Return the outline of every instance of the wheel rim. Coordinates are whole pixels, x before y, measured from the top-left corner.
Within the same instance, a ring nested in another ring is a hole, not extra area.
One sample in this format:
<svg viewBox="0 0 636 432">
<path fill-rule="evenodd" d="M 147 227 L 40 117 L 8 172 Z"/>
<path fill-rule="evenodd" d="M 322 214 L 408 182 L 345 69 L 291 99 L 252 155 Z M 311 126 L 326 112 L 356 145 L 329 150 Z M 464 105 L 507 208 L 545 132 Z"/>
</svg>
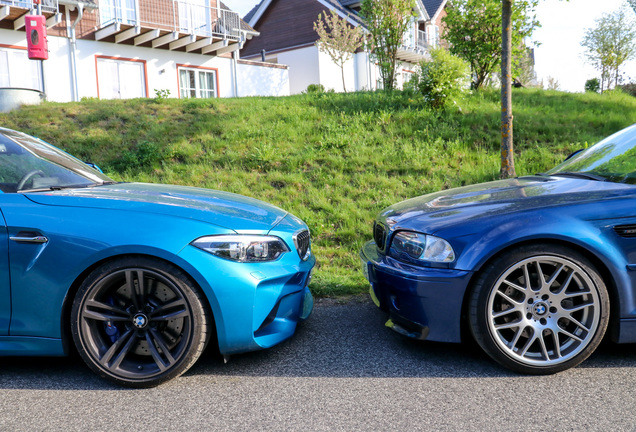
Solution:
<svg viewBox="0 0 636 432">
<path fill-rule="evenodd" d="M 192 333 L 192 313 L 187 300 L 179 287 L 169 279 L 154 271 L 140 268 L 132 268 L 114 272 L 95 282 L 88 291 L 81 306 L 79 325 L 81 340 L 87 352 L 98 366 L 111 375 L 128 380 L 144 380 L 166 372 L 179 363 L 188 351 Z"/>
<path fill-rule="evenodd" d="M 537 366 L 553 366 L 567 361 L 575 357 L 589 345 L 597 330 L 600 318 L 600 300 L 596 286 L 584 270 L 575 263 L 567 259 L 553 256 L 536 256 L 519 262 L 508 268 L 495 284 L 488 298 L 488 327 L 496 343 L 503 352 L 516 361 L 526 365 Z"/>
</svg>

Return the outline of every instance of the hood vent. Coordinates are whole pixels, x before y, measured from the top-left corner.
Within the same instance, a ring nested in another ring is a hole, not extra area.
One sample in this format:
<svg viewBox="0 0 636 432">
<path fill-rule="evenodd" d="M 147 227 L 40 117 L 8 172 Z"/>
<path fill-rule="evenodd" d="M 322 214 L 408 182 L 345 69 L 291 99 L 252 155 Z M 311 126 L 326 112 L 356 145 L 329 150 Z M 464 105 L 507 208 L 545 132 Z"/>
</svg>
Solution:
<svg viewBox="0 0 636 432">
<path fill-rule="evenodd" d="M 636 238 L 636 224 L 632 224 L 628 225 L 614 226 L 614 230 L 619 236 L 627 238 Z"/>
</svg>

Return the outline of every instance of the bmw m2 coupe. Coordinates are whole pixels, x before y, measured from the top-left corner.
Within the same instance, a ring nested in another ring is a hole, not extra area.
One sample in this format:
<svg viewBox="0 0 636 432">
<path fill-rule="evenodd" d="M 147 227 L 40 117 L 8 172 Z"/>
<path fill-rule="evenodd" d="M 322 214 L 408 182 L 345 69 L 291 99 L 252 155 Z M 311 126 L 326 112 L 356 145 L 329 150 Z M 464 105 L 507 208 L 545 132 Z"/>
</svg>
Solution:
<svg viewBox="0 0 636 432">
<path fill-rule="evenodd" d="M 315 259 L 311 253 L 309 229 L 302 221 L 281 209 L 257 200 L 225 192 L 189 187 L 115 182 L 96 169 L 41 140 L 0 127 L 0 355 L 32 356 L 65 356 L 73 344 L 89 367 L 100 375 L 120 384 L 135 387 L 153 386 L 180 375 L 193 365 L 209 341 L 217 344 L 221 354 L 226 355 L 270 347 L 292 336 L 299 321 L 308 317 L 314 304 L 308 286 Z"/>
</svg>

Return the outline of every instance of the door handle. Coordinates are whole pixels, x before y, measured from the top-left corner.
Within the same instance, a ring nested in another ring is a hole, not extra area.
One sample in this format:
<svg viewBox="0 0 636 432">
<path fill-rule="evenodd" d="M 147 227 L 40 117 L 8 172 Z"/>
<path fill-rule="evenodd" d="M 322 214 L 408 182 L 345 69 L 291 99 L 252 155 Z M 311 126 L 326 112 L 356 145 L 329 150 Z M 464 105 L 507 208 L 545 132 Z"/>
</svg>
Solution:
<svg viewBox="0 0 636 432">
<path fill-rule="evenodd" d="M 9 239 L 16 242 L 23 243 L 34 243 L 39 244 L 46 243 L 48 242 L 48 238 L 44 236 L 31 236 L 27 237 L 23 236 L 13 236 L 9 238 Z"/>
</svg>

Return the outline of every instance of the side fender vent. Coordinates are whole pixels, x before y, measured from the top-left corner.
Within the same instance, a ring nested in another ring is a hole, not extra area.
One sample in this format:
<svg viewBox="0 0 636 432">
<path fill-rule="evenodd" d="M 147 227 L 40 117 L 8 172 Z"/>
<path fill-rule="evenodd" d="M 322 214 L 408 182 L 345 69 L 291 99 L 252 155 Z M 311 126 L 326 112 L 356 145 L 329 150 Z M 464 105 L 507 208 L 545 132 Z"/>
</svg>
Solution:
<svg viewBox="0 0 636 432">
<path fill-rule="evenodd" d="M 632 224 L 628 225 L 614 226 L 614 230 L 619 236 L 627 238 L 636 238 L 636 224 Z"/>
</svg>

